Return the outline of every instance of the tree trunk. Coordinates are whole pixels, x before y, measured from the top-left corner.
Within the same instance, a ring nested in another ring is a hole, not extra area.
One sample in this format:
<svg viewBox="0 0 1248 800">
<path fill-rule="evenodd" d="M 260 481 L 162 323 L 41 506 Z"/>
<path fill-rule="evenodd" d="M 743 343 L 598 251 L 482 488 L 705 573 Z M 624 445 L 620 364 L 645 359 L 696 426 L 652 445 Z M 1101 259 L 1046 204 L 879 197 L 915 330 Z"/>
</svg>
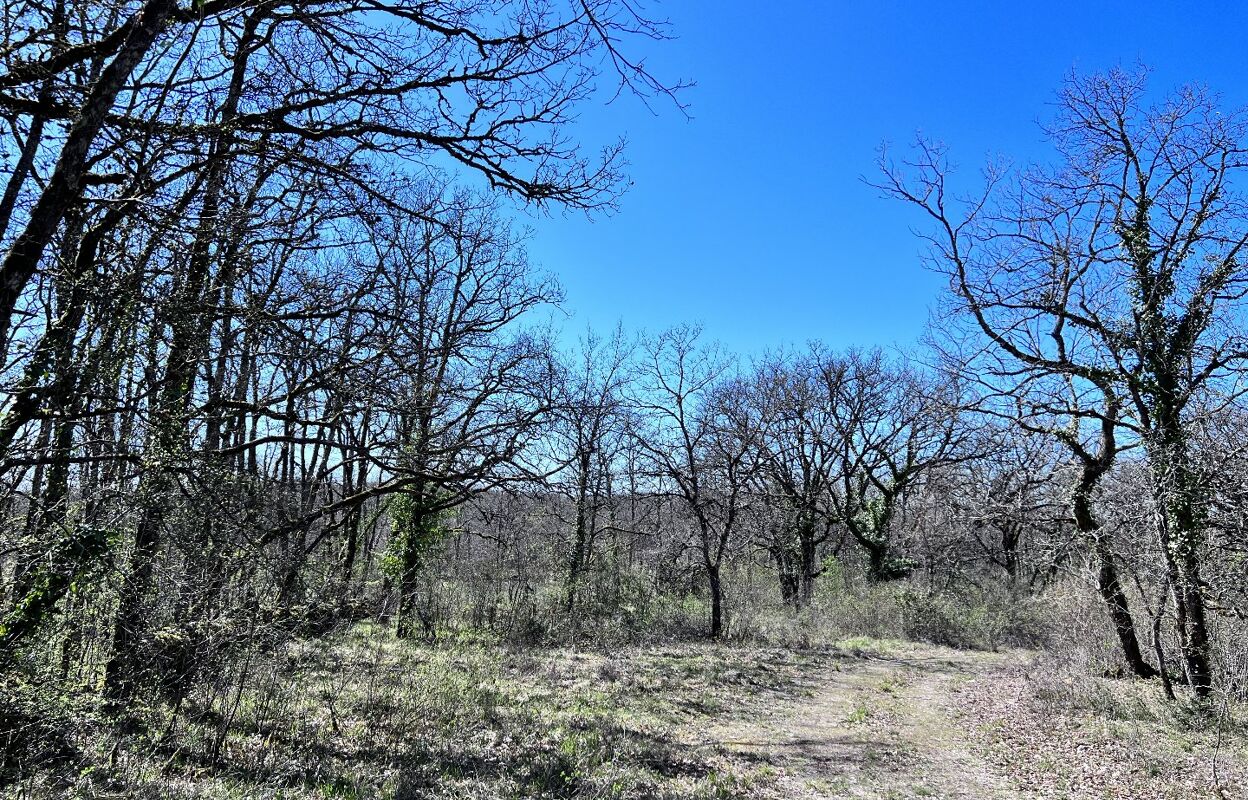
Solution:
<svg viewBox="0 0 1248 800">
<path fill-rule="evenodd" d="M 396 636 L 405 639 L 414 636 L 414 623 L 418 615 L 419 579 L 430 534 L 435 524 L 435 514 L 428 511 L 429 489 L 422 483 L 409 490 L 410 506 L 407 514 L 402 517 L 394 533 L 402 537 L 401 570 L 399 577 Z"/>
<path fill-rule="evenodd" d="M 1018 582 L 1018 573 L 1020 564 L 1019 551 L 1019 545 L 1021 537 L 1021 525 L 1007 521 L 1001 524 L 1001 543 L 1003 559 L 1002 565 L 1006 572 L 1011 587 L 1016 587 Z"/>
<path fill-rule="evenodd" d="M 869 562 L 869 579 L 874 582 L 884 582 L 890 580 L 887 564 L 888 560 L 888 551 L 886 543 L 869 540 L 859 540 L 868 552 Z"/>
<path fill-rule="evenodd" d="M 1197 698 L 1206 699 L 1212 692 L 1212 676 L 1209 639 L 1201 574 L 1201 553 L 1204 519 L 1204 503 L 1200 478 L 1190 459 L 1187 439 L 1172 386 L 1173 380 L 1163 381 L 1157 395 L 1154 415 L 1156 438 L 1149 452 L 1157 495 L 1159 540 L 1176 607 L 1176 628 L 1189 684 Z"/>
<path fill-rule="evenodd" d="M 125 703 L 132 695 L 140 675 L 142 661 L 138 651 L 144 616 L 147 611 L 146 599 L 161 538 L 160 530 L 164 523 L 164 506 L 161 502 L 145 502 L 145 508 L 137 527 L 128 570 L 122 585 L 112 633 L 112 654 L 106 665 L 103 689 L 104 696 L 116 704 Z M 164 488 L 159 485 L 152 489 Z"/>
<path fill-rule="evenodd" d="M 1158 672 L 1143 658 L 1127 598 L 1119 580 L 1108 534 L 1102 532 L 1092 510 L 1092 491 L 1109 467 L 1109 463 L 1103 459 L 1085 463 L 1072 499 L 1072 512 L 1077 530 L 1089 538 L 1098 567 L 1097 577 L 1098 589 L 1105 604 L 1119 641 L 1122 655 L 1129 669 L 1139 678 L 1153 678 Z"/>
<path fill-rule="evenodd" d="M 585 449 L 580 455 L 578 461 L 578 469 L 575 530 L 573 546 L 571 551 L 566 589 L 565 609 L 570 617 L 573 613 L 582 573 L 585 566 L 587 545 L 589 537 L 589 489 L 591 458 L 592 453 Z"/>
<path fill-rule="evenodd" d="M 781 599 L 784 604 L 795 608 L 799 607 L 800 578 L 797 571 L 792 563 L 791 554 L 785 553 L 781 546 L 773 549 L 772 554 L 777 567 L 778 581 Z"/>
<path fill-rule="evenodd" d="M 1200 564 L 1198 552 L 1199 536 L 1190 502 L 1163 490 L 1161 517 L 1158 524 L 1160 544 L 1175 602 L 1176 627 L 1188 682 L 1198 698 L 1206 698 L 1212 693 L 1212 679 L 1204 595 L 1201 589 Z"/>
<path fill-rule="evenodd" d="M 1119 641 L 1123 657 L 1132 673 L 1141 678 L 1154 678 L 1159 672 L 1143 658 L 1127 598 L 1119 580 L 1114 559 L 1105 534 L 1094 531 L 1094 549 L 1098 563 L 1097 579 L 1099 592 L 1105 604 Z"/>
<path fill-rule="evenodd" d="M 723 632 L 723 605 L 721 573 L 718 565 L 708 565 L 707 571 L 711 600 L 710 635 L 712 639 L 721 639 Z"/>
<path fill-rule="evenodd" d="M 799 543 L 800 555 L 799 586 L 796 600 L 798 607 L 807 607 L 813 599 L 815 581 L 818 576 L 820 565 L 817 556 L 817 545 L 814 520 L 808 518 L 802 520 L 799 526 Z"/>
</svg>

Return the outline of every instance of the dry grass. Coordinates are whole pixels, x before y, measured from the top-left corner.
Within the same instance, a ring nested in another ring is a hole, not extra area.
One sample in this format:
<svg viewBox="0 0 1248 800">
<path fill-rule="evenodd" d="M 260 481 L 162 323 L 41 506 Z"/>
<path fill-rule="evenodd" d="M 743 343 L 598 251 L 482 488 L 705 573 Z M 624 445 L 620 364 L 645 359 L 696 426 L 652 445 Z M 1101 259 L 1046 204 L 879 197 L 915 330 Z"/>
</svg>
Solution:
<svg viewBox="0 0 1248 800">
<path fill-rule="evenodd" d="M 1051 644 L 1064 655 L 1024 659 L 1032 666 L 1019 670 L 1020 652 L 988 653 L 915 644 L 917 635 L 967 647 L 995 648 L 1035 625 L 1035 609 L 1006 613 L 997 598 L 974 594 L 961 607 L 945 596 L 926 606 L 916 588 L 902 584 L 859 591 L 825 591 L 813 607 L 798 614 L 741 596 L 731 623 L 731 645 L 686 641 L 618 646 L 601 639 L 588 648 L 520 646 L 478 634 L 449 632 L 436 644 L 402 642 L 369 624 L 323 639 L 296 641 L 275 654 L 255 655 L 205 686 L 176 712 L 159 702 L 136 705 L 128 731 L 107 721 L 91 691 L 77 694 L 54 714 L 37 688 L 6 685 L 0 712 L 16 720 L 39 720 L 51 768 L 9 790 L 25 796 L 308 800 L 330 798 L 774 798 L 787 796 L 783 761 L 744 757 L 731 748 L 707 746 L 705 732 L 754 730 L 760 718 L 780 742 L 799 729 L 843 738 L 844 742 L 811 745 L 835 755 L 848 741 L 863 759 L 857 773 L 838 754 L 810 767 L 806 786 L 874 786 L 883 798 L 903 778 L 918 786 L 917 772 L 889 770 L 867 757 L 884 751 L 919 755 L 951 775 L 973 761 L 1007 782 L 1010 797 L 1166 798 L 1234 796 L 1248 780 L 1248 717 L 1231 699 L 1213 710 L 1166 702 L 1156 684 L 1099 677 L 1114 665 L 1100 620 L 1076 597 L 1046 607 Z M 693 618 L 701 610 L 691 605 L 677 616 Z M 760 752 L 773 752 L 775 742 L 759 740 Z"/>
<path fill-rule="evenodd" d="M 1248 709 L 1234 706 L 1197 707 L 1190 701 L 1166 701 L 1159 682 L 1106 678 L 1048 656 L 1037 657 L 1028 668 L 966 688 L 959 701 L 967 719 L 973 720 L 984 737 L 986 750 L 1020 785 L 1043 797 L 1098 798 L 1127 798 L 1147 800 L 1244 797 L 1248 778 Z"/>
<path fill-rule="evenodd" d="M 173 717 L 157 708 L 141 712 L 144 733 L 117 738 L 100 725 L 83 725 L 76 742 L 86 758 L 53 776 L 46 775 L 22 788 L 35 796 L 191 798 L 499 798 L 503 797 L 598 798 L 711 798 L 744 796 L 768 782 L 767 769 L 728 762 L 682 744 L 674 732 L 705 719 L 723 717 L 800 692 L 799 676 L 815 669 L 822 656 L 775 649 L 688 644 L 600 653 L 558 649 L 511 650 L 490 642 L 459 642 L 430 646 L 400 642 L 367 626 L 328 642 L 299 643 L 271 663 L 256 666 L 242 693 L 198 698 Z"/>
</svg>

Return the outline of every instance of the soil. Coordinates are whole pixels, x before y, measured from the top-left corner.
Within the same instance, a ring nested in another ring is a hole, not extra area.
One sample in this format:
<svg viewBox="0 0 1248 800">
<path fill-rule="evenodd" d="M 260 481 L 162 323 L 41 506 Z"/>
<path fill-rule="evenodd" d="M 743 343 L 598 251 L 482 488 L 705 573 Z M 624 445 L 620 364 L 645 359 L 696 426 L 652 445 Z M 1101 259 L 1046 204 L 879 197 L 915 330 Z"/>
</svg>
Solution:
<svg viewBox="0 0 1248 800">
<path fill-rule="evenodd" d="M 979 734 L 959 710 L 957 696 L 966 686 L 996 677 L 1018 666 L 1020 655 L 973 653 L 934 648 L 905 649 L 909 652 L 863 654 L 834 661 L 832 667 L 810 680 L 806 698 L 783 708 L 758 709 L 746 718 L 720 722 L 696 736 L 695 744 L 716 749 L 731 757 L 775 768 L 779 796 L 791 798 L 1018 798 L 1035 796 L 1019 790 L 1001 767 L 991 761 L 976 740 Z"/>
</svg>

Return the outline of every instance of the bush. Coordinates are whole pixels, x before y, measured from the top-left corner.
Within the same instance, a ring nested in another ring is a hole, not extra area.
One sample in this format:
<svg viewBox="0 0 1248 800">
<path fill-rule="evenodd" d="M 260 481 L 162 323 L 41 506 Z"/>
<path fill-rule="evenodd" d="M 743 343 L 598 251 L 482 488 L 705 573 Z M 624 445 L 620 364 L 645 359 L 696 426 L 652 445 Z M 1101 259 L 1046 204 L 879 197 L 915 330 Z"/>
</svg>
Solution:
<svg viewBox="0 0 1248 800">
<path fill-rule="evenodd" d="M 975 588 L 958 592 L 947 590 L 938 592 L 922 591 L 908 585 L 897 592 L 897 602 L 901 611 L 903 630 L 907 638 L 960 649 L 995 650 L 1002 646 L 1037 647 L 1047 638 L 1048 632 L 1036 608 L 1038 602 L 1032 598 L 1013 598 L 1006 593 Z"/>
<path fill-rule="evenodd" d="M 56 696 L 10 676 L 0 680 L 0 787 L 5 787 L 39 772 L 55 772 L 72 765 L 79 760 L 80 755 L 71 743 L 75 733 L 74 713 L 63 707 Z"/>
<path fill-rule="evenodd" d="M 918 578 L 880 583 L 868 582 L 865 577 L 830 559 L 818 581 L 811 605 L 798 611 L 781 604 L 770 576 L 758 576 L 758 580 L 736 580 L 730 600 L 730 637 L 737 640 L 803 647 L 832 643 L 845 638 L 909 639 L 958 648 L 992 650 L 1004 646 L 1037 648 L 1049 642 L 1053 617 L 1041 599 L 1014 596 L 1006 587 L 992 583 L 934 590 Z"/>
</svg>

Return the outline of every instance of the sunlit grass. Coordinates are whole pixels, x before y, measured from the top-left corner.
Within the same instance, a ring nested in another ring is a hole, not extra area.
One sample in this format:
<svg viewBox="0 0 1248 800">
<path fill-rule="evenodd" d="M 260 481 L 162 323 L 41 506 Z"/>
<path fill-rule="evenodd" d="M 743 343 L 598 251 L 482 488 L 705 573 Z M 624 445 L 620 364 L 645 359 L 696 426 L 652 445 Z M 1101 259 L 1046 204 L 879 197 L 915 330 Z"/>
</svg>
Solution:
<svg viewBox="0 0 1248 800">
<path fill-rule="evenodd" d="M 289 799 L 445 797 L 729 798 L 764 787 L 773 779 L 762 766 L 744 765 L 688 743 L 684 732 L 704 719 L 748 712 L 752 704 L 782 701 L 801 692 L 800 676 L 825 657 L 776 649 L 694 643 L 587 653 L 568 648 L 513 649 L 482 637 L 460 636 L 433 644 L 400 641 L 376 625 L 361 625 L 328 639 L 298 642 L 258 663 L 237 695 L 193 697 L 174 718 L 152 715 L 147 735 L 97 745 L 97 757 L 113 766 L 82 778 L 70 793 L 100 797 L 123 790 L 131 796 L 215 798 L 269 796 Z"/>
</svg>

